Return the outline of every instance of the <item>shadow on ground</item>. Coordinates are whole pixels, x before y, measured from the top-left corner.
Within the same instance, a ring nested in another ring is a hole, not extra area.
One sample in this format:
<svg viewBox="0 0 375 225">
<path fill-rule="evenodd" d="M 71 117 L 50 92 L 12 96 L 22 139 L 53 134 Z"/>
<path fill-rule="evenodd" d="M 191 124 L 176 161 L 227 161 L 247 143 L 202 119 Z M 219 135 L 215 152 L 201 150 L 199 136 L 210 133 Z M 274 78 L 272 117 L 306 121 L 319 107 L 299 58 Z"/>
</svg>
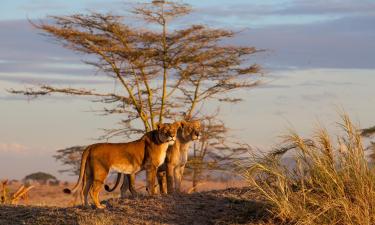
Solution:
<svg viewBox="0 0 375 225">
<path fill-rule="evenodd" d="M 204 192 L 189 194 L 179 194 L 164 196 L 156 196 L 152 197 L 146 196 L 131 197 L 123 200 L 117 199 L 111 199 L 106 201 L 107 209 L 102 210 L 80 207 L 59 208 L 55 207 L 15 206 L 0 206 L 0 224 L 55 224 L 53 225 L 67 224 L 71 225 L 78 224 L 98 224 L 102 225 L 111 224 L 196 224 L 263 224 L 267 219 L 267 207 L 257 196 L 253 191 L 247 188 L 233 188 L 224 190 Z"/>
</svg>

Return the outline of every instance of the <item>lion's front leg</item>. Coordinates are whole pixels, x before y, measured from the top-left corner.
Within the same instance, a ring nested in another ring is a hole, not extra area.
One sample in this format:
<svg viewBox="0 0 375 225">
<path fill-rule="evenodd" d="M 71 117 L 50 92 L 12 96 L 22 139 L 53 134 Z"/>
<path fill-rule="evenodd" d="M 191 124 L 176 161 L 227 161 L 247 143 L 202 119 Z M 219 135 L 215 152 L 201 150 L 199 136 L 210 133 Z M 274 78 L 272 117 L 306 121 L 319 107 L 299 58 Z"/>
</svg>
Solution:
<svg viewBox="0 0 375 225">
<path fill-rule="evenodd" d="M 174 187 L 175 189 L 174 184 L 175 182 L 174 165 L 170 164 L 167 164 L 166 177 L 167 175 L 167 190 L 168 194 L 170 194 L 174 192 Z"/>
<path fill-rule="evenodd" d="M 184 166 L 179 166 L 175 168 L 175 189 L 177 192 L 181 192 L 182 180 L 184 169 L 185 166 L 183 165 Z"/>
<path fill-rule="evenodd" d="M 147 185 L 146 183 L 148 193 L 151 195 L 154 195 L 155 193 L 155 181 L 156 177 L 157 167 L 150 165 L 148 169 L 147 167 L 146 173 Z"/>
<path fill-rule="evenodd" d="M 167 184 L 166 175 L 166 171 L 158 171 L 157 175 L 159 188 L 161 194 L 167 194 Z"/>
</svg>

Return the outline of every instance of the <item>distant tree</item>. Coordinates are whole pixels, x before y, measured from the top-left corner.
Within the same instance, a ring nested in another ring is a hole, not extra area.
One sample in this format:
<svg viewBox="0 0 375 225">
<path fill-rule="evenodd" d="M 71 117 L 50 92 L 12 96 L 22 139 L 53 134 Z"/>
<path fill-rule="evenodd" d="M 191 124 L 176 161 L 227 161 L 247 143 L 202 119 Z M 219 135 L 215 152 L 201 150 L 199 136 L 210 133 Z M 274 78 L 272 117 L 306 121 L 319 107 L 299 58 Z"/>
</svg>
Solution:
<svg viewBox="0 0 375 225">
<path fill-rule="evenodd" d="M 228 172 L 232 172 L 242 160 L 246 159 L 245 155 L 250 149 L 249 145 L 231 140 L 228 136 L 228 130 L 223 121 L 219 120 L 216 113 L 214 114 L 203 118 L 204 125 L 202 131 L 202 136 L 200 142 L 193 145 L 193 151 L 189 158 L 187 165 L 187 172 L 190 173 L 192 184 L 192 190 L 196 190 L 199 183 L 207 174 L 207 172 L 219 172 L 223 176 L 229 176 Z M 233 177 L 232 173 L 231 177 Z"/>
<path fill-rule="evenodd" d="M 49 23 L 34 24 L 34 26 L 59 41 L 63 46 L 83 54 L 91 55 L 90 59 L 97 59 L 86 63 L 95 67 L 105 75 L 119 83 L 123 90 L 115 92 L 111 91 L 103 92 L 81 88 L 63 88 L 47 85 L 21 90 L 9 90 L 13 93 L 29 96 L 39 96 L 57 93 L 78 96 L 92 96 L 94 100 L 106 104 L 103 111 L 104 115 L 124 114 L 123 118 L 118 129 L 107 129 L 101 138 L 106 139 L 116 136 L 132 137 L 154 129 L 157 123 L 161 123 L 167 120 L 192 119 L 203 119 L 207 118 L 207 112 L 201 109 L 208 102 L 214 102 L 219 105 L 225 102 L 230 103 L 239 103 L 242 98 L 231 98 L 229 94 L 237 90 L 252 88 L 259 85 L 260 67 L 252 62 L 250 57 L 261 51 L 253 47 L 223 44 L 225 40 L 233 37 L 237 32 L 224 29 L 211 28 L 201 25 L 192 25 L 187 27 L 177 26 L 171 26 L 171 22 L 176 18 L 189 14 L 192 8 L 186 4 L 156 0 L 151 3 L 141 4 L 132 11 L 134 17 L 143 20 L 144 24 L 135 28 L 126 23 L 125 17 L 111 14 L 92 13 L 88 15 L 78 14 L 67 16 L 54 16 L 50 18 Z M 220 140 L 204 141 L 198 157 L 204 158 L 218 149 L 211 144 L 221 142 L 221 136 Z M 70 150 L 64 151 L 60 150 L 55 158 L 66 164 Z M 207 138 L 217 138 L 219 135 L 212 135 Z M 74 164 L 73 170 L 77 169 Z"/>
<path fill-rule="evenodd" d="M 50 174 L 42 172 L 37 172 L 28 175 L 23 179 L 26 183 L 30 181 L 35 181 L 41 184 L 47 184 L 48 181 L 55 181 L 57 180 L 56 177 Z"/>
<path fill-rule="evenodd" d="M 83 152 L 86 146 L 74 146 L 68 148 L 57 150 L 57 153 L 53 156 L 56 160 L 61 162 L 64 166 L 68 166 L 68 168 L 66 169 L 59 170 L 60 173 L 68 173 L 71 175 L 79 175 L 80 165 L 80 160 Z"/>
<path fill-rule="evenodd" d="M 373 126 L 368 128 L 362 129 L 361 134 L 362 136 L 369 137 L 373 135 L 374 133 L 375 135 L 375 126 Z"/>
<path fill-rule="evenodd" d="M 361 134 L 362 136 L 367 138 L 370 139 L 374 136 L 375 132 L 375 126 L 371 126 L 373 127 L 366 128 L 361 130 Z M 371 140 L 369 146 L 367 146 L 366 150 L 370 150 L 371 152 L 369 156 L 370 157 L 372 161 L 371 163 L 374 165 L 375 163 L 375 142 Z"/>
</svg>

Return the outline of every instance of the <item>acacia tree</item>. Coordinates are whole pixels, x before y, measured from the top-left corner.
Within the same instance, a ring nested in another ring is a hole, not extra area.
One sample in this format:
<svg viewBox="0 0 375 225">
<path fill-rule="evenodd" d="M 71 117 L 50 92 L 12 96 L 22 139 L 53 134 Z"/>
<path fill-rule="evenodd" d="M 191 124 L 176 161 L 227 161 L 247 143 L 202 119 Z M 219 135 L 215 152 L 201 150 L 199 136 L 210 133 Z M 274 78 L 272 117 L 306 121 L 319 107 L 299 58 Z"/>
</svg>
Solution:
<svg viewBox="0 0 375 225">
<path fill-rule="evenodd" d="M 370 137 L 375 134 L 375 126 L 371 126 L 373 127 L 366 128 L 361 130 L 361 135 L 366 137 Z"/>
<path fill-rule="evenodd" d="M 205 112 L 198 110 L 206 101 L 237 102 L 241 99 L 230 99 L 227 94 L 236 90 L 258 86 L 259 66 L 250 62 L 249 57 L 258 52 L 257 48 L 240 46 L 224 45 L 223 40 L 231 38 L 237 33 L 224 29 L 216 29 L 201 25 L 193 25 L 186 27 L 172 30 L 172 23 L 174 19 L 190 13 L 191 7 L 185 4 L 165 1 L 154 1 L 151 3 L 141 4 L 132 10 L 133 16 L 145 22 L 141 27 L 135 27 L 125 23 L 125 17 L 111 14 L 92 13 L 88 14 L 76 14 L 68 16 L 53 16 L 49 19 L 53 22 L 32 24 L 37 28 L 61 43 L 65 47 L 90 56 L 96 60 L 85 62 L 95 67 L 105 75 L 119 83 L 122 87 L 121 91 L 100 92 L 83 88 L 61 88 L 49 85 L 44 85 L 22 90 L 9 90 L 13 93 L 31 96 L 38 96 L 52 94 L 64 94 L 76 96 L 82 95 L 92 97 L 107 105 L 103 110 L 106 115 L 120 114 L 124 116 L 119 129 L 107 129 L 104 137 L 109 138 L 120 135 L 130 136 L 146 132 L 155 128 L 157 123 L 162 123 L 166 119 L 187 119 L 205 117 Z M 141 121 L 142 127 L 138 126 Z"/>
<path fill-rule="evenodd" d="M 224 122 L 218 119 L 218 112 L 213 114 L 204 116 L 202 120 L 204 124 L 202 128 L 202 135 L 199 143 L 194 143 L 193 148 L 186 167 L 191 176 L 192 186 L 191 190 L 195 191 L 200 182 L 203 178 L 203 176 L 213 171 L 219 172 L 221 174 L 224 172 L 231 172 L 238 167 L 237 165 L 243 160 L 247 160 L 246 153 L 251 149 L 248 145 L 231 139 L 228 135 L 229 129 L 226 127 Z"/>
<path fill-rule="evenodd" d="M 367 138 L 372 138 L 374 136 L 375 132 L 375 126 L 371 126 L 373 127 L 366 128 L 361 130 L 361 135 Z M 373 161 L 374 164 L 375 160 L 375 141 L 370 141 L 370 143 L 366 150 L 370 150 L 371 152 L 369 156 Z"/>
<path fill-rule="evenodd" d="M 57 150 L 57 152 L 55 156 L 54 154 L 54 158 L 59 161 L 64 165 L 68 166 L 68 168 L 67 169 L 59 170 L 60 173 L 68 173 L 71 175 L 79 175 L 80 167 L 80 161 L 82 154 L 86 147 L 87 146 L 74 146 L 68 148 Z"/>
</svg>

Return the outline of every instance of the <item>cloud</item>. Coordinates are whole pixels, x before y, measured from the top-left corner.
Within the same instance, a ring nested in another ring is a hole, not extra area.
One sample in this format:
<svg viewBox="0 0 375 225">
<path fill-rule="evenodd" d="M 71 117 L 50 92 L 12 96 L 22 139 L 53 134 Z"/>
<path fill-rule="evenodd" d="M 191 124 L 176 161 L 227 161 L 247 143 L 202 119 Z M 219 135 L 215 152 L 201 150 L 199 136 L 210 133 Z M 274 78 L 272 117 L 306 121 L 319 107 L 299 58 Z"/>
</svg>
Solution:
<svg viewBox="0 0 375 225">
<path fill-rule="evenodd" d="M 358 15 L 369 14 L 374 14 L 375 8 L 375 2 L 368 0 L 360 0 L 362 1 L 354 0 L 339 0 L 341 1 L 333 0 L 313 0 L 315 1 L 307 0 L 295 0 L 289 5 L 290 6 L 280 10 L 276 10 L 271 13 L 276 14 L 299 15 L 314 15 L 331 14 L 329 15 L 335 14 L 345 16 L 354 14 Z"/>
<path fill-rule="evenodd" d="M 40 62 L 48 62 L 52 60 L 59 59 L 68 62 L 79 62 L 82 57 L 64 48 L 48 39 L 47 37 L 40 35 L 40 31 L 36 29 L 26 20 L 17 20 L 13 21 L 0 21 L 0 60 Z"/>
<path fill-rule="evenodd" d="M 46 11 L 59 9 L 63 9 L 68 7 L 68 5 L 63 3 L 63 2 L 41 0 L 33 0 L 29 1 L 25 4 L 20 6 L 19 8 L 26 11 Z"/>
<path fill-rule="evenodd" d="M 284 89 L 292 87 L 290 86 L 292 85 L 280 84 L 264 83 L 264 84 L 259 86 L 259 87 L 256 88 L 260 89 Z"/>
<path fill-rule="evenodd" d="M 334 8 L 336 1 L 328 0 L 327 7 L 333 13 L 343 13 L 345 17 L 322 21 L 318 23 L 294 24 L 281 24 L 245 30 L 236 38 L 228 41 L 229 44 L 251 45 L 268 50 L 268 52 L 255 56 L 252 60 L 262 65 L 267 69 L 277 70 L 295 68 L 375 68 L 373 61 L 375 54 L 374 30 L 375 18 L 367 9 L 372 7 L 369 1 L 354 4 L 354 0 L 344 0 L 345 5 Z M 18 78 L 20 82 L 35 82 L 35 78 L 40 76 L 44 79 L 43 75 L 51 75 L 47 82 L 67 83 L 74 82 L 85 83 L 87 79 L 65 80 L 60 77 L 54 77 L 54 73 L 66 77 L 75 77 L 88 76 L 95 73 L 95 69 L 80 62 L 84 57 L 64 48 L 50 39 L 38 34 L 39 31 L 33 28 L 28 21 L 24 20 L 0 22 L 0 79 L 16 82 Z M 293 15 L 297 18 L 296 12 L 297 8 L 303 8 L 306 13 L 312 13 L 323 7 L 323 1 L 319 0 L 316 4 L 314 10 L 308 11 L 312 4 L 307 1 L 294 1 L 284 5 L 275 3 L 274 8 L 270 5 L 245 3 L 228 5 L 230 12 L 240 17 L 247 12 L 251 16 L 253 10 L 264 16 L 270 15 L 285 14 Z M 219 6 L 214 9 L 217 14 L 202 14 L 205 9 L 198 9 L 196 14 L 215 20 L 215 18 L 225 18 L 226 14 L 220 15 L 225 5 Z M 240 20 L 246 22 L 246 17 L 236 19 L 228 18 L 228 23 L 235 25 Z M 199 18 L 193 15 L 187 18 L 193 23 L 198 22 Z M 353 12 L 357 11 L 368 12 L 361 15 Z M 353 4 L 353 11 L 347 5 Z M 22 76 L 13 76 L 16 74 L 25 74 Z"/>
<path fill-rule="evenodd" d="M 341 86 L 346 86 L 361 85 L 354 82 L 342 81 L 336 81 L 324 80 L 320 79 L 322 80 L 312 80 L 306 81 L 298 85 L 301 86 L 317 87 L 321 87 L 322 85 L 327 86 L 338 86 L 343 87 Z"/>
<path fill-rule="evenodd" d="M 250 1 L 239 1 L 225 4 L 207 5 L 196 10 L 193 18 L 217 24 L 224 24 L 232 27 L 237 25 L 244 26 L 264 26 L 280 24 L 304 24 L 317 22 L 328 21 L 339 18 L 357 15 L 374 15 L 375 7 L 375 2 L 368 0 L 364 0 L 360 1 L 356 0 L 318 0 L 314 1 L 308 0 L 290 0 L 288 1 L 262 1 L 258 2 Z"/>
<path fill-rule="evenodd" d="M 326 92 L 314 94 L 303 94 L 300 96 L 305 102 L 305 100 L 309 101 L 313 101 L 317 102 L 329 99 L 338 99 L 338 96 L 333 93 L 325 91 Z"/>
<path fill-rule="evenodd" d="M 106 80 L 94 75 L 103 75 L 94 68 L 81 62 L 82 59 L 89 59 L 89 57 L 84 57 L 64 48 L 56 43 L 51 43 L 51 39 L 46 38 L 45 36 L 39 35 L 37 30 L 33 28 L 31 24 L 25 20 L 0 22 L 0 80 L 22 83 L 43 83 L 66 84 L 81 84 L 109 83 L 110 79 Z"/>
<path fill-rule="evenodd" d="M 259 48 L 268 49 L 270 52 L 267 57 L 254 58 L 262 65 L 287 68 L 289 67 L 306 68 L 366 68 L 371 69 L 375 68 L 373 61 L 375 54 L 375 42 L 372 40 L 375 35 L 375 30 L 372 28 L 375 23 L 375 16 L 357 16 L 333 20 L 329 22 L 299 25 L 284 25 L 272 26 L 264 28 L 253 29 L 243 32 L 236 40 L 237 44 L 246 45 L 253 45 Z"/>
<path fill-rule="evenodd" d="M 40 76 L 35 76 L 36 71 L 35 73 L 15 73 L 11 75 L 0 73 L 0 81 L 6 81 L 14 83 L 27 84 L 33 84 L 38 85 L 43 84 L 66 85 L 75 85 L 82 84 L 86 85 L 103 84 L 113 84 L 113 80 L 109 79 L 102 79 L 98 77 L 92 76 L 85 78 L 75 78 L 70 74 L 55 74 L 51 73 L 48 75 Z"/>
<path fill-rule="evenodd" d="M 26 153 L 30 148 L 24 145 L 17 143 L 1 143 L 0 141 L 0 153 Z"/>
<path fill-rule="evenodd" d="M 3 63 L 0 62 L 0 72 L 4 74 L 9 73 L 7 74 L 16 73 L 26 73 L 49 74 L 63 74 L 67 76 L 83 76 L 92 75 L 97 73 L 93 67 L 90 67 L 78 61 L 74 63 L 71 63 L 67 61 L 58 60 L 54 61 L 53 60 L 43 61 L 32 61 L 16 60 L 11 61 L 6 61 Z"/>
</svg>

